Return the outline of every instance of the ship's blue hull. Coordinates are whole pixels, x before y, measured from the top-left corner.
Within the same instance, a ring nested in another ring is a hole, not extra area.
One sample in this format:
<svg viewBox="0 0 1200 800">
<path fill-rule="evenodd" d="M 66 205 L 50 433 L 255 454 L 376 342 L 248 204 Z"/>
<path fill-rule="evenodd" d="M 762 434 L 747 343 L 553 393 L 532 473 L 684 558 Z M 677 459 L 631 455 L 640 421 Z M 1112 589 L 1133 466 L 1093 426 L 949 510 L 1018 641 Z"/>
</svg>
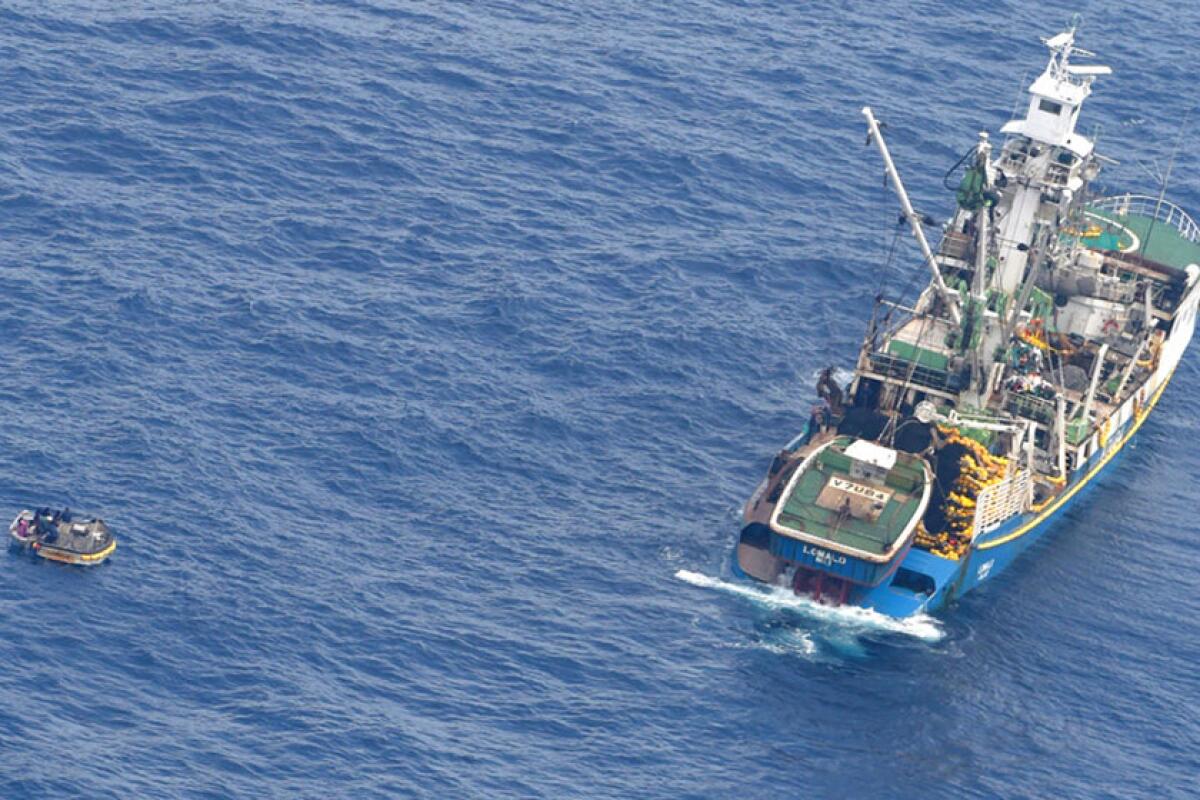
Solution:
<svg viewBox="0 0 1200 800">
<path fill-rule="evenodd" d="M 901 567 L 933 578 L 936 589 L 931 595 L 923 596 L 889 585 L 882 586 L 863 596 L 860 603 L 890 616 L 905 617 L 923 611 L 935 611 L 974 588 L 1000 574 L 1026 550 L 1052 530 L 1058 520 L 1075 504 L 1081 501 L 1103 473 L 1115 464 L 1119 450 L 1114 452 L 1113 457 L 1093 471 L 1090 464 L 1085 477 L 1076 482 L 1078 489 L 1073 495 L 1044 516 L 1034 513 L 1020 515 L 994 531 L 965 557 L 959 561 L 948 560 L 914 548 Z M 1027 529 L 1018 536 L 1008 538 L 1021 529 Z M 994 542 L 994 546 L 983 548 L 988 542 Z"/>
<path fill-rule="evenodd" d="M 959 561 L 946 560 L 924 551 L 912 550 L 901 567 L 933 578 L 937 590 L 924 596 L 889 585 L 882 586 L 862 596 L 859 603 L 891 616 L 904 617 L 923 611 L 934 611 L 1004 571 L 1023 552 L 1041 539 L 1070 508 L 1081 501 L 1104 473 L 1115 465 L 1120 455 L 1152 411 L 1170 379 L 1169 375 L 1159 387 L 1145 410 L 1132 418 L 1111 437 L 1109 447 L 1097 452 L 1076 472 L 1076 476 L 1061 494 L 1044 508 L 1016 516 L 996 529 L 978 538 L 968 555 Z"/>
<path fill-rule="evenodd" d="M 895 569 L 902 555 L 898 553 L 893 560 L 885 563 L 877 563 L 835 552 L 773 533 L 768 531 L 769 551 L 774 555 L 806 568 L 819 571 L 836 578 L 846 580 L 859 585 L 875 586 L 885 580 Z"/>
<path fill-rule="evenodd" d="M 1017 559 L 1019 555 L 1047 534 L 1068 510 L 1082 500 L 1102 475 L 1116 463 L 1120 455 L 1152 411 L 1170 379 L 1169 375 L 1162 383 L 1143 412 L 1134 416 L 1111 436 L 1109 446 L 1097 452 L 1075 473 L 1075 477 L 1062 493 L 1042 508 L 1019 515 L 979 537 L 965 557 L 957 561 L 940 557 L 916 548 L 911 549 L 900 565 L 897 579 L 858 593 L 852 602 L 890 616 L 903 618 L 921 612 L 937 610 L 984 582 L 995 578 Z M 916 583 L 932 587 L 925 592 L 904 587 Z M 734 557 L 734 571 L 744 576 Z"/>
</svg>

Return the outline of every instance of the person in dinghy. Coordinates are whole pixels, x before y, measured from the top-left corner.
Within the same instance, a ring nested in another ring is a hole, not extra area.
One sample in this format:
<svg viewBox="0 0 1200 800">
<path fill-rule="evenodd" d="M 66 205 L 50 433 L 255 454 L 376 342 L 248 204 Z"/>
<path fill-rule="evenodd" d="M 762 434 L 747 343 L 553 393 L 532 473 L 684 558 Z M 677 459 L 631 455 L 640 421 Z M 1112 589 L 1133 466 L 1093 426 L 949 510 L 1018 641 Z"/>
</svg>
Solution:
<svg viewBox="0 0 1200 800">
<path fill-rule="evenodd" d="M 10 535 L 14 544 L 22 548 L 27 547 L 40 557 L 59 562 L 88 566 L 97 565 L 107 560 L 116 549 L 116 540 L 108 526 L 99 518 L 77 517 L 67 508 L 56 510 L 45 507 L 34 510 L 22 510 L 10 524 Z"/>
</svg>

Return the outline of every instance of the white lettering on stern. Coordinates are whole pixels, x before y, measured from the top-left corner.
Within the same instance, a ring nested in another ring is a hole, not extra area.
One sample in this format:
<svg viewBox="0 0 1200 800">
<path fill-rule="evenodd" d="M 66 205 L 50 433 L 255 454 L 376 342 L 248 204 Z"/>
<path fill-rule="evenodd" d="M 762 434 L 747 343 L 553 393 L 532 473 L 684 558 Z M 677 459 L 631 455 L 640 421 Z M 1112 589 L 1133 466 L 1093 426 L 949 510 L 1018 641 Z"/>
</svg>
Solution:
<svg viewBox="0 0 1200 800">
<path fill-rule="evenodd" d="M 836 555 L 826 550 L 806 545 L 802 545 L 802 553 L 811 557 L 817 563 L 824 566 L 836 566 L 845 565 L 847 560 L 844 555 Z"/>
<path fill-rule="evenodd" d="M 892 493 L 846 480 L 836 476 L 832 476 L 829 485 L 834 489 L 866 498 L 877 503 L 884 504 L 890 499 Z"/>
</svg>

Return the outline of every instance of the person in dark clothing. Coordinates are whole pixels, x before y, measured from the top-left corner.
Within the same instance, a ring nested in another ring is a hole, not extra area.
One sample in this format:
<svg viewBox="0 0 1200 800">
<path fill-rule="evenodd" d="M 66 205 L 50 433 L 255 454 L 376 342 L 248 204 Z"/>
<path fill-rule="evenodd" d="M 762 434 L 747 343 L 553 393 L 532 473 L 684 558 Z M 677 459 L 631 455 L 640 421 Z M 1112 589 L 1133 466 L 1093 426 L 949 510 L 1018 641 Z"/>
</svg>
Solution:
<svg viewBox="0 0 1200 800">
<path fill-rule="evenodd" d="M 818 396 L 827 403 L 834 418 L 840 418 L 843 413 L 843 393 L 833 376 L 833 368 L 826 368 L 821 372 L 817 386 Z"/>
</svg>

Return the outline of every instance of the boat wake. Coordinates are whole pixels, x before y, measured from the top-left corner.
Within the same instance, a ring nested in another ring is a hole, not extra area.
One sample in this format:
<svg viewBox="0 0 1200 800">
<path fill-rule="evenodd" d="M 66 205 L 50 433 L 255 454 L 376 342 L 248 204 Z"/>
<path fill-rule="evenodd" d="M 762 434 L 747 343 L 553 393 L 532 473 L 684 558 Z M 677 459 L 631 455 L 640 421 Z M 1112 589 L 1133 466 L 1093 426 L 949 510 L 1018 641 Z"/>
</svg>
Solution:
<svg viewBox="0 0 1200 800">
<path fill-rule="evenodd" d="M 793 613 L 822 627 L 821 636 L 842 651 L 862 651 L 857 644 L 858 638 L 878 634 L 897 634 L 911 637 L 927 642 L 935 642 L 943 638 L 944 632 L 938 620 L 924 613 L 903 619 L 893 618 L 865 608 L 844 606 L 838 607 L 824 605 L 780 587 L 759 587 L 730 582 L 681 568 L 675 574 L 676 578 L 697 587 L 714 590 L 747 599 L 761 607 Z M 806 655 L 814 652 L 815 646 L 809 633 L 801 633 L 797 641 L 803 646 L 799 649 Z M 772 650 L 779 645 L 777 641 L 767 648 Z"/>
</svg>

